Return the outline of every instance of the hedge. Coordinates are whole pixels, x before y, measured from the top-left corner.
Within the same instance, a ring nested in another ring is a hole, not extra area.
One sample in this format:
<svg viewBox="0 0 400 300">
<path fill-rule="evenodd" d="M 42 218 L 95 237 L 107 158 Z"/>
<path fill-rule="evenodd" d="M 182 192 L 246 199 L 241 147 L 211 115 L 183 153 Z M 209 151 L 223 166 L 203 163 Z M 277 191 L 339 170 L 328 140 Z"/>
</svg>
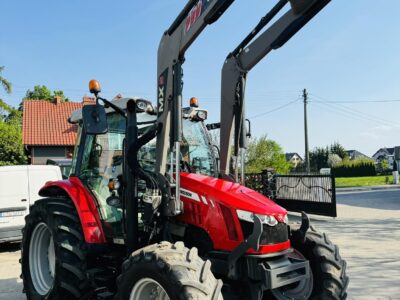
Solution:
<svg viewBox="0 0 400 300">
<path fill-rule="evenodd" d="M 359 163 L 361 164 L 343 165 L 339 165 L 341 166 L 334 167 L 331 169 L 331 173 L 336 177 L 353 177 L 372 176 L 376 176 L 376 171 L 375 167 L 373 163 Z"/>
</svg>

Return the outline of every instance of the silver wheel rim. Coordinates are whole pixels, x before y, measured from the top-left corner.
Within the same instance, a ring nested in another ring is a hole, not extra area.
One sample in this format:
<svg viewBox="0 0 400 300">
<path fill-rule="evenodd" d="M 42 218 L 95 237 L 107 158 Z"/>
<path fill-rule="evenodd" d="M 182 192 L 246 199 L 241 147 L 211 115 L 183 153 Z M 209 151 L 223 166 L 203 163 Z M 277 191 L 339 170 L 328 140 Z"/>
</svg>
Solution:
<svg viewBox="0 0 400 300">
<path fill-rule="evenodd" d="M 169 296 L 168 295 L 164 289 L 159 283 L 154 280 L 150 278 L 144 278 L 136 282 L 131 291 L 129 300 L 165 300 L 170 300 Z"/>
<path fill-rule="evenodd" d="M 313 289 L 313 276 L 311 268 L 310 270 L 310 277 L 302 280 L 297 283 L 293 288 L 283 287 L 275 289 L 271 291 L 275 298 L 279 300 L 288 300 L 309 299 L 312 293 Z M 288 256 L 295 258 L 306 259 L 301 253 L 296 250 Z"/>
<path fill-rule="evenodd" d="M 47 225 L 44 222 L 37 224 L 32 233 L 29 249 L 29 265 L 30 273 L 33 285 L 37 293 L 43 296 L 47 294 L 53 286 L 55 274 L 55 255 L 53 238 Z"/>
</svg>

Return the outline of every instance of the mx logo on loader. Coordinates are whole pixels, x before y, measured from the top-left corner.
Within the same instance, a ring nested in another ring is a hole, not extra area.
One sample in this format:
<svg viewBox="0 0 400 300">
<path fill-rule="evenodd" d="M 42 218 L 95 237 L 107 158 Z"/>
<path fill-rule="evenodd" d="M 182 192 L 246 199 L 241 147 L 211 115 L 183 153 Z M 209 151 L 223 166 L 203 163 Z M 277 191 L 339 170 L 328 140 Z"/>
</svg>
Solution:
<svg viewBox="0 0 400 300">
<path fill-rule="evenodd" d="M 164 110 L 165 97 L 166 91 L 166 85 L 168 78 L 168 67 L 160 76 L 158 82 L 158 114 L 160 115 Z"/>
</svg>

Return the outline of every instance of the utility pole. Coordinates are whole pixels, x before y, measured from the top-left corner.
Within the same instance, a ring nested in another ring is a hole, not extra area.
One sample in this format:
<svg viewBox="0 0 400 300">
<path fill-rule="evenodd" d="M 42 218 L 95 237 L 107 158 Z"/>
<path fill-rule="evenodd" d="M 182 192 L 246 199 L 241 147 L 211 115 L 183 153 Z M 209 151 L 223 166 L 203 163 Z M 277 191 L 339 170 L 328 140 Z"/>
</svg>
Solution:
<svg viewBox="0 0 400 300">
<path fill-rule="evenodd" d="M 306 166 L 307 174 L 310 174 L 310 164 L 309 155 L 308 136 L 307 117 L 307 106 L 308 94 L 306 89 L 304 89 L 303 92 L 304 111 L 304 122 L 305 140 L 305 154 Z"/>
</svg>

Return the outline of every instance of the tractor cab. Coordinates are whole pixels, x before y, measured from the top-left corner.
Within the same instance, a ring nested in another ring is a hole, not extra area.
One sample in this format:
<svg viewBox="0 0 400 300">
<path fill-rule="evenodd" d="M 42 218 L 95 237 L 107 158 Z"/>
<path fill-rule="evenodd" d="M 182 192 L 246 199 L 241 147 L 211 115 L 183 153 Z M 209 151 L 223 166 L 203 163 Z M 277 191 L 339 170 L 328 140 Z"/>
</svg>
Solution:
<svg viewBox="0 0 400 300">
<path fill-rule="evenodd" d="M 124 243 L 124 225 L 123 220 L 125 208 L 123 204 L 124 170 L 124 144 L 126 140 L 126 118 L 111 107 L 105 107 L 107 130 L 96 134 L 88 133 L 86 129 L 82 110 L 74 111 L 68 121 L 78 126 L 78 131 L 72 166 L 71 175 L 78 177 L 85 186 L 89 189 L 97 203 L 101 220 L 106 237 L 115 243 Z M 198 102 L 196 98 L 192 98 L 189 107 L 183 108 L 182 113 L 183 133 L 180 160 L 181 172 L 193 173 L 216 177 L 216 161 L 209 136 L 204 122 L 207 118 L 207 111 L 198 107 Z M 156 121 L 156 115 L 150 101 L 139 98 L 121 98 L 111 102 L 125 112 L 129 100 L 141 101 L 147 105 L 149 109 L 136 113 L 136 119 L 139 138 L 149 131 Z M 141 167 L 147 172 L 154 172 L 156 160 L 156 136 L 139 149 L 137 155 Z M 139 232 L 143 227 L 144 207 L 139 203 L 138 212 Z M 146 184 L 142 179 L 138 184 L 138 195 L 141 199 L 146 191 Z M 175 176 L 172 172 L 172 167 L 175 163 L 175 157 L 170 155 L 168 165 L 169 176 Z"/>
</svg>

